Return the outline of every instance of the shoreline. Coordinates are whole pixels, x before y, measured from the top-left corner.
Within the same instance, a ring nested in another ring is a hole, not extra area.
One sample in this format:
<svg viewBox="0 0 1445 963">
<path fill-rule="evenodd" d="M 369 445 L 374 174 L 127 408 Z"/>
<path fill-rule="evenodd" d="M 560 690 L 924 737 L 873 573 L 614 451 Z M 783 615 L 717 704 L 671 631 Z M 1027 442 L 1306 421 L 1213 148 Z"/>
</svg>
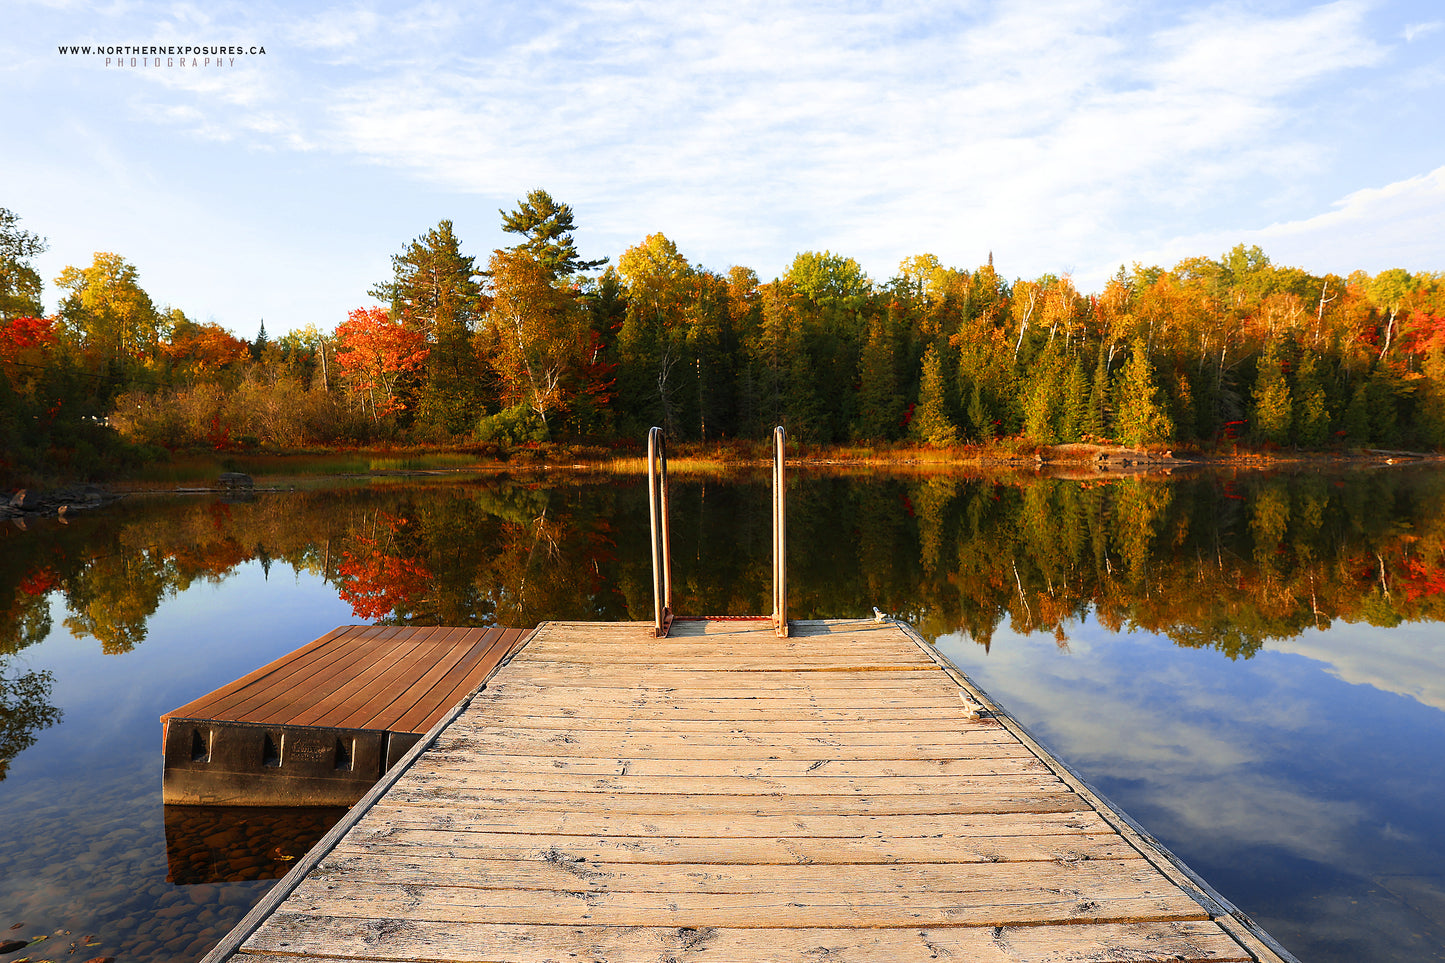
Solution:
<svg viewBox="0 0 1445 963">
<path fill-rule="evenodd" d="M 387 447 L 287 452 L 179 452 L 171 460 L 84 485 L 46 484 L 0 489 L 0 510 L 0 515 L 55 514 L 57 497 L 76 489 L 106 492 L 106 502 L 126 494 L 231 492 L 220 476 L 242 472 L 274 491 L 283 485 L 332 479 L 403 478 L 567 472 L 618 475 L 643 474 L 647 460 L 631 446 L 554 446 L 502 450 L 459 447 Z M 829 473 L 873 472 L 914 475 L 1030 475 L 1079 481 L 1215 470 L 1256 471 L 1343 470 L 1445 464 L 1445 453 L 1371 449 L 1299 451 L 1234 448 L 1228 452 L 1138 448 L 1082 443 L 1046 446 L 1007 442 L 942 449 L 908 446 L 877 448 L 796 444 L 786 459 L 791 466 Z M 669 459 L 669 472 L 679 476 L 745 473 L 770 468 L 771 454 L 766 444 L 751 442 L 677 444 Z"/>
</svg>

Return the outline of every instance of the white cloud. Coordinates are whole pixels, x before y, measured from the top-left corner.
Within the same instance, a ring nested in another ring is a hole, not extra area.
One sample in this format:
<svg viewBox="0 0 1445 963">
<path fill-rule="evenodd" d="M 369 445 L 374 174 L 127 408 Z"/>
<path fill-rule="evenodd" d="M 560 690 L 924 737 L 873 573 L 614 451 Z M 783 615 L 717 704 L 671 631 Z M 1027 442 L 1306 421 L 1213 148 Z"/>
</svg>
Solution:
<svg viewBox="0 0 1445 963">
<path fill-rule="evenodd" d="M 1271 651 L 1299 655 L 1323 664 L 1332 676 L 1354 685 L 1367 685 L 1383 691 L 1401 695 L 1437 709 L 1445 710 L 1445 638 L 1436 625 L 1405 625 L 1386 633 L 1338 622 L 1327 632 L 1308 632 L 1296 638 L 1270 641 Z"/>
<path fill-rule="evenodd" d="M 1157 248 L 1135 256 L 1139 261 L 1169 266 L 1183 257 L 1202 253 L 1214 255 L 1241 243 L 1259 245 L 1275 263 L 1300 266 L 1313 272 L 1346 274 L 1358 268 L 1373 274 L 1395 266 L 1414 271 L 1439 271 L 1445 264 L 1445 165 L 1432 171 L 1380 187 L 1360 189 L 1335 202 L 1329 211 L 1312 217 L 1252 229 L 1180 236 Z"/>
<path fill-rule="evenodd" d="M 435 195 L 444 211 L 503 206 L 539 185 L 578 208 L 582 244 L 612 257 L 653 231 L 664 231 L 691 258 L 714 268 L 746 263 L 771 278 L 800 250 L 827 248 L 857 258 L 874 277 L 887 278 L 904 256 L 932 250 L 947 264 L 971 267 L 993 251 L 1008 274 L 1071 273 L 1087 290 L 1119 264 L 1199 238 L 1190 255 L 1229 248 L 1242 228 L 1287 233 L 1338 163 L 1330 125 L 1297 124 L 1300 108 L 1331 85 L 1389 66 L 1360 1 L 1280 7 L 1069 0 L 1016 4 L 746 2 L 716 9 L 670 1 L 584 0 L 533 8 L 497 3 L 473 7 L 427 1 L 397 7 L 340 3 L 293 9 L 232 4 L 140 4 L 93 18 L 95 32 L 165 39 L 200 36 L 268 43 L 268 53 L 228 71 L 109 74 L 53 56 L 36 61 L 64 114 L 110 110 L 140 145 L 159 134 L 169 150 L 187 142 L 221 167 L 245 167 L 248 181 L 287 180 L 301 154 L 346 168 L 365 167 L 398 186 L 391 196 Z M 298 216 L 302 226 L 327 224 L 346 199 L 329 194 L 323 178 Z M 1427 259 L 1431 226 L 1408 221 L 1411 230 L 1380 238 Z M 65 35 L 75 16 L 33 14 L 25 36 Z M 12 82 L 37 89 L 31 74 Z"/>
<path fill-rule="evenodd" d="M 1407 25 L 1402 34 L 1407 43 L 1412 42 L 1421 37 L 1440 29 L 1445 23 L 1441 21 L 1431 21 L 1427 22 Z"/>
</svg>

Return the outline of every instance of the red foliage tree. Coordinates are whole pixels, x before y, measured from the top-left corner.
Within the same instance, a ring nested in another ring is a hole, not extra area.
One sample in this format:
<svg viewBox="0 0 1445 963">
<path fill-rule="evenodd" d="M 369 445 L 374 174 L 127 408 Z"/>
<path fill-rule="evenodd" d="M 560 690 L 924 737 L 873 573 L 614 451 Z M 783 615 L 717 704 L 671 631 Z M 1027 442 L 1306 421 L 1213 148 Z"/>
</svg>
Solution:
<svg viewBox="0 0 1445 963">
<path fill-rule="evenodd" d="M 40 372 L 50 361 L 52 351 L 56 343 L 55 318 L 19 317 L 6 321 L 0 321 L 0 365 L 11 384 L 19 388 L 32 384 Z"/>
<path fill-rule="evenodd" d="M 351 310 L 347 320 L 336 328 L 336 361 L 352 391 L 363 397 L 375 420 L 404 408 L 396 393 L 398 382 L 404 375 L 418 371 L 424 364 L 429 354 L 423 334 L 389 318 L 386 309 L 378 308 Z"/>
<path fill-rule="evenodd" d="M 245 360 L 249 355 L 249 344 L 214 323 L 197 324 L 187 321 L 176 326 L 167 342 L 162 345 L 162 352 L 167 359 L 179 367 L 186 367 L 199 375 L 216 371 L 226 365 Z"/>
</svg>

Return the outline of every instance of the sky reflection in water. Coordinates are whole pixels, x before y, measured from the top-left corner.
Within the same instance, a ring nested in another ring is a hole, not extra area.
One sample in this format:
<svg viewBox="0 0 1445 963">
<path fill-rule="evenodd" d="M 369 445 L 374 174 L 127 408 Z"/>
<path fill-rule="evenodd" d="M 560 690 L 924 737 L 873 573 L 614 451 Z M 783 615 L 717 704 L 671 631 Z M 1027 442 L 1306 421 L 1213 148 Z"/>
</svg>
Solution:
<svg viewBox="0 0 1445 963">
<path fill-rule="evenodd" d="M 1445 644 L 1437 625 L 1405 625 L 1390 629 L 1344 625 L 1320 634 L 1311 629 L 1278 652 L 1271 646 L 1248 660 L 1232 661 L 1215 651 L 1182 649 L 1148 632 L 1115 634 L 1088 618 L 1071 627 L 1066 649 L 1049 636 L 998 631 L 989 652 L 956 634 L 938 638 L 937 645 L 1057 753 L 1303 960 L 1425 960 L 1445 958 L 1445 889 L 1439 867 L 1445 820 L 1438 798 L 1445 781 L 1445 711 L 1421 699 L 1445 680 Z"/>
</svg>

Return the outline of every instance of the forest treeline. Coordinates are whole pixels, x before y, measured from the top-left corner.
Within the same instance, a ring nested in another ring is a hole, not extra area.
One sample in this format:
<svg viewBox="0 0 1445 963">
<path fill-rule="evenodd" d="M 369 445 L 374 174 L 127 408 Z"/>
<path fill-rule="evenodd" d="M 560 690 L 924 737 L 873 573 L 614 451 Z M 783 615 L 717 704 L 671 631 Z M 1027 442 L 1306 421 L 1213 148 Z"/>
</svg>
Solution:
<svg viewBox="0 0 1445 963">
<path fill-rule="evenodd" d="M 745 266 L 718 272 L 693 263 L 663 234 L 652 234 L 615 259 L 584 260 L 575 248 L 573 210 L 538 189 L 501 218 L 519 242 L 478 263 L 445 220 L 402 247 L 390 276 L 359 295 L 382 303 L 271 338 L 263 326 L 253 341 L 159 304 L 141 285 L 136 267 L 116 253 L 97 253 L 89 267 L 67 267 L 54 282 L 63 294 L 58 315 L 44 316 L 41 279 L 30 264 L 47 243 L 0 208 L 0 477 L 53 467 L 84 475 L 118 452 L 299 447 L 376 443 L 489 444 L 632 440 L 657 423 L 679 441 L 760 438 L 776 423 L 804 442 L 952 446 L 1015 439 L 1036 445 L 1086 441 L 1211 448 L 1223 441 L 1316 449 L 1335 446 L 1440 447 L 1445 444 L 1445 274 L 1393 270 L 1342 277 L 1275 265 L 1255 246 L 1159 267 L 1123 268 L 1096 293 L 1079 292 L 1066 275 L 1007 281 L 991 262 L 970 270 L 944 266 L 934 255 L 910 256 L 886 282 L 872 279 L 850 258 L 828 252 L 801 252 L 783 275 L 766 282 Z"/>
</svg>

